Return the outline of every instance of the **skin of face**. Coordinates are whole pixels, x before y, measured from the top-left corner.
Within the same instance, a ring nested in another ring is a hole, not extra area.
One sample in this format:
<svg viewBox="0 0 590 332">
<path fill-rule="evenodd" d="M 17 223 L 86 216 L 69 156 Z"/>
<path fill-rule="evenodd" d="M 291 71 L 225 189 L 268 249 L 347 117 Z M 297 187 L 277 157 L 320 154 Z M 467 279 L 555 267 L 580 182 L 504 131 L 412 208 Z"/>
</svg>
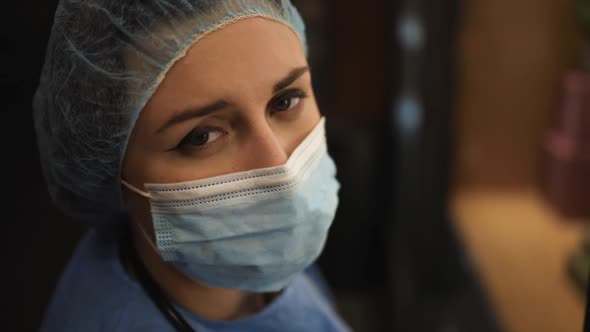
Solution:
<svg viewBox="0 0 590 332">
<path fill-rule="evenodd" d="M 237 21 L 207 35 L 191 46 L 186 55 L 174 64 L 140 114 L 130 137 L 123 165 L 121 177 L 134 186 L 144 191 L 144 183 L 173 183 L 202 179 L 219 175 L 254 169 L 283 165 L 290 155 L 320 120 L 320 113 L 313 93 L 311 76 L 300 39 L 289 26 L 265 18 L 255 17 Z M 155 280 L 176 303 L 203 317 L 224 320 L 242 317 L 261 309 L 256 294 L 206 285 L 183 274 L 161 258 L 154 248 L 154 235 L 148 199 L 123 187 L 125 202 L 137 252 Z M 144 229 L 146 237 L 138 231 Z"/>
</svg>

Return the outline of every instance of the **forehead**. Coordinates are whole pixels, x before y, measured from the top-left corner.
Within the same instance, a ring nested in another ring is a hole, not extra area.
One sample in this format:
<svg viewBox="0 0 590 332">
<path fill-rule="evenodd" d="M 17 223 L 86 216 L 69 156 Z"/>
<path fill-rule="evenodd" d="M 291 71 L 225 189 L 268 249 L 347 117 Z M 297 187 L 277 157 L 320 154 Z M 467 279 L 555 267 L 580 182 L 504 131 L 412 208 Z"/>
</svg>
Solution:
<svg viewBox="0 0 590 332">
<path fill-rule="evenodd" d="M 287 25 L 265 18 L 256 17 L 243 19 L 232 23 L 203 37 L 190 47 L 185 55 L 173 65 L 152 97 L 146 108 L 168 105 L 172 102 L 177 104 L 188 97 L 195 103 L 202 99 L 207 102 L 214 98 L 221 98 L 228 94 L 246 94 L 250 92 L 268 92 L 274 83 L 285 75 L 293 68 L 306 65 L 306 60 L 303 47 L 296 33 Z"/>
</svg>

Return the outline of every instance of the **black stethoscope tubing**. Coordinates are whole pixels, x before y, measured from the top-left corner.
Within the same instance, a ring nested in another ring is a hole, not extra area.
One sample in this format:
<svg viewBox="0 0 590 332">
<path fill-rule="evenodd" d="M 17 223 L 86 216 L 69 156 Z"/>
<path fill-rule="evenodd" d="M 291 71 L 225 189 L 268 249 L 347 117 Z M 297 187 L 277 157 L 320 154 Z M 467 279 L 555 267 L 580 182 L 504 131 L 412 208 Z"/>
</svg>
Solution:
<svg viewBox="0 0 590 332">
<path fill-rule="evenodd" d="M 196 332 L 186 321 L 183 317 L 172 304 L 170 300 L 156 283 L 141 261 L 136 252 L 128 235 L 123 241 L 122 246 L 124 253 L 124 257 L 128 257 L 132 267 L 137 277 L 138 281 L 147 294 L 160 311 L 165 317 L 174 327 L 179 332 Z"/>
</svg>

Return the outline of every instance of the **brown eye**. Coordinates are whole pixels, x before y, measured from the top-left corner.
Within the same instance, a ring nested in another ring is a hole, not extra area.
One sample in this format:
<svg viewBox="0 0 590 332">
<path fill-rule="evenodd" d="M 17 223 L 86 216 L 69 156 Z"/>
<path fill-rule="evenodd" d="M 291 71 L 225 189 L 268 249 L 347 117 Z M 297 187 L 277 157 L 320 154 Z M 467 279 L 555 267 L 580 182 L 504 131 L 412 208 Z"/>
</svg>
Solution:
<svg viewBox="0 0 590 332">
<path fill-rule="evenodd" d="M 199 147 L 204 145 L 209 144 L 216 140 L 224 134 L 224 131 L 218 128 L 206 127 L 208 128 L 197 128 L 192 131 L 186 136 L 183 139 L 178 146 L 179 147 L 186 145 L 190 145 Z"/>
<path fill-rule="evenodd" d="M 277 97 L 271 101 L 270 106 L 271 112 L 281 112 L 286 111 L 293 108 L 298 105 L 302 98 L 305 98 L 306 96 L 304 92 L 300 90 L 290 90 Z"/>
</svg>

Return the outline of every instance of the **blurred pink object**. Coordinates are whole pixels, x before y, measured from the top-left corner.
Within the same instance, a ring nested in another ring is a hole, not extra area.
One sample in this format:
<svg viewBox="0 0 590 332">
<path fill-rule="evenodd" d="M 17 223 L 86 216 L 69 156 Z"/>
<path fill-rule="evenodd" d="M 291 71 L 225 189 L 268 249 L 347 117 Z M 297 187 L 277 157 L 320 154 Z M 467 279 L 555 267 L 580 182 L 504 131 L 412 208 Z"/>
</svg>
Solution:
<svg viewBox="0 0 590 332">
<path fill-rule="evenodd" d="M 562 95 L 554 126 L 550 129 L 545 141 L 544 190 L 549 201 L 563 216 L 573 218 L 590 218 L 590 73 L 583 71 L 573 71 L 566 74 L 562 87 Z"/>
</svg>

